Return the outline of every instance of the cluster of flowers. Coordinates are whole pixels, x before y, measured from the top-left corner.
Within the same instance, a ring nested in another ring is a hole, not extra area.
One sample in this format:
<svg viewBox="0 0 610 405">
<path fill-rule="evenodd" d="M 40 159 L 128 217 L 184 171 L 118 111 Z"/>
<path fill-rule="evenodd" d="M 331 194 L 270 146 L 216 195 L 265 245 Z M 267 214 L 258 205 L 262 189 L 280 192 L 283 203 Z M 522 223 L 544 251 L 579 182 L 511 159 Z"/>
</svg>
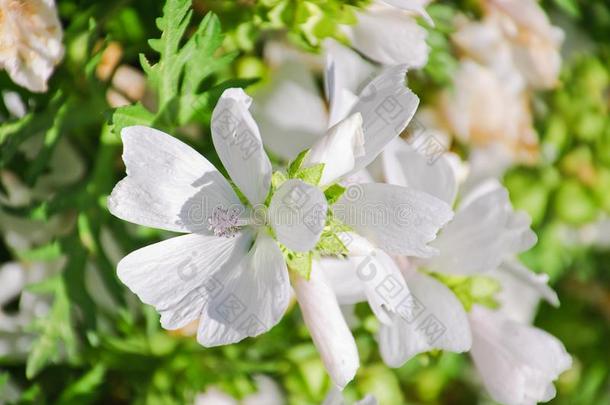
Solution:
<svg viewBox="0 0 610 405">
<path fill-rule="evenodd" d="M 505 404 L 529 404 L 555 397 L 553 382 L 572 362 L 559 340 L 530 324 L 539 299 L 558 305 L 558 299 L 542 275 L 535 275 L 515 257 L 537 242 L 527 215 L 513 210 L 506 190 L 495 179 L 482 180 L 476 165 L 466 166 L 413 119 L 420 100 L 405 84 L 406 70 L 426 65 L 425 30 L 413 20 L 419 14 L 429 21 L 423 0 L 379 0 L 358 15 L 359 22 L 345 31 L 354 48 L 376 63 L 367 62 L 351 49 L 329 40 L 324 46 L 325 96 L 318 94 L 311 66 L 286 51 L 277 63 L 274 83 L 251 98 L 242 89 L 230 88 L 223 93 L 212 114 L 211 139 L 229 179 L 191 147 L 158 130 L 142 126 L 127 127 L 121 132 L 127 176 L 117 184 L 108 201 L 109 211 L 121 220 L 184 234 L 127 254 L 118 264 L 118 277 L 145 303 L 156 307 L 164 329 L 176 330 L 197 323 L 197 340 L 206 347 L 230 344 L 265 333 L 280 321 L 294 296 L 334 386 L 342 390 L 354 377 L 359 366 L 358 351 L 346 318 L 352 305 L 366 301 L 380 323 L 378 339 L 381 356 L 389 367 L 399 367 L 417 354 L 436 349 L 470 353 L 487 390 L 494 399 Z M 560 62 L 557 50 L 562 35 L 548 23 L 539 6 L 533 1 L 488 0 L 483 22 L 464 22 L 454 39 L 465 56 L 456 80 L 456 90 L 443 98 L 442 110 L 452 132 L 465 139 L 510 139 L 511 145 L 532 142 L 531 121 L 525 97 L 531 87 L 554 85 Z M 20 2 L 0 0 L 0 17 L 21 14 L 1 27 L 0 64 L 16 82 L 34 91 L 44 91 L 53 67 L 62 57 L 61 30 L 52 2 L 40 0 L 24 8 Z M 476 280 L 481 274 L 502 286 L 496 297 L 480 300 L 458 294 L 453 285 L 466 279 Z M 291 163 L 274 170 L 264 148 Z"/>
</svg>

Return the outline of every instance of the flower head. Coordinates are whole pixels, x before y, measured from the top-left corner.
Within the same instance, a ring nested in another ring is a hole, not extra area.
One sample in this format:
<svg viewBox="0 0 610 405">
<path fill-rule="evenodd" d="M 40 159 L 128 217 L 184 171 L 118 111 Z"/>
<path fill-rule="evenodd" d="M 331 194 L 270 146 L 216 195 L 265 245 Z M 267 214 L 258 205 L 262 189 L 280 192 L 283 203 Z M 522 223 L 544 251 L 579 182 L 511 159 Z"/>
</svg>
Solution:
<svg viewBox="0 0 610 405">
<path fill-rule="evenodd" d="M 43 92 L 47 90 L 47 82 L 54 68 L 59 62 L 63 56 L 64 50 L 62 43 L 62 29 L 53 0 L 28 0 L 24 1 L 10 0 L 0 0 L 0 68 L 4 68 L 14 82 L 34 92 Z"/>
</svg>

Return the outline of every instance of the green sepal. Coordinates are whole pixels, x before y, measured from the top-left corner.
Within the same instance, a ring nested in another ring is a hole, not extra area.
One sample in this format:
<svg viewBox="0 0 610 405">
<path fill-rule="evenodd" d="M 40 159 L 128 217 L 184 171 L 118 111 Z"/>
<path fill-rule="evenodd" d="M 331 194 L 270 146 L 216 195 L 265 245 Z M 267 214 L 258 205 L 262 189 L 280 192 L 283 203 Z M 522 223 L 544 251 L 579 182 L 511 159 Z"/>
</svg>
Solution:
<svg viewBox="0 0 610 405">
<path fill-rule="evenodd" d="M 330 186 L 324 190 L 324 194 L 329 206 L 330 206 L 336 203 L 346 191 L 346 188 L 337 183 Z"/>
<path fill-rule="evenodd" d="M 500 306 L 496 298 L 496 294 L 500 292 L 501 288 L 499 281 L 491 277 L 485 276 L 461 276 L 433 273 L 429 274 L 447 286 L 456 296 L 459 299 L 466 311 L 470 311 L 475 303 L 488 308 L 495 309 Z"/>
<path fill-rule="evenodd" d="M 280 248 L 284 256 L 285 261 L 289 270 L 294 272 L 304 278 L 304 279 L 309 280 L 312 268 L 313 252 L 295 252 L 280 244 Z"/>
<path fill-rule="evenodd" d="M 296 174 L 300 169 L 304 160 L 307 156 L 309 152 L 309 148 L 299 153 L 295 159 L 289 163 L 287 171 L 288 178 L 293 178 L 297 175 Z"/>
</svg>

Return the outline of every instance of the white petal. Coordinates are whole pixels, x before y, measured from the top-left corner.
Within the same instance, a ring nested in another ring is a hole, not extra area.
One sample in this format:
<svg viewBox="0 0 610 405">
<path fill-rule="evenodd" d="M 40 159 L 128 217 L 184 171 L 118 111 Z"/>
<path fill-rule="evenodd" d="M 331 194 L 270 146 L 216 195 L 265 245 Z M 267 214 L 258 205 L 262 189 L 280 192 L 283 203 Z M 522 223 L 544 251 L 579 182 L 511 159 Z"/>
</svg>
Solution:
<svg viewBox="0 0 610 405">
<path fill-rule="evenodd" d="M 394 317 L 394 324 L 381 324 L 379 336 L 380 352 L 385 363 L 392 367 L 399 367 L 417 354 L 436 349 L 460 353 L 471 349 L 472 339 L 467 316 L 460 302 L 448 288 L 436 280 L 428 276 L 414 271 L 405 279 L 412 292 L 402 305 L 411 314 L 405 318 Z"/>
<path fill-rule="evenodd" d="M 304 167 L 312 166 L 316 164 L 325 164 L 322 177 L 320 181 L 320 185 L 330 184 L 351 171 L 354 167 L 356 159 L 364 155 L 364 137 L 362 127 L 362 116 L 358 113 L 356 113 L 343 120 L 328 130 L 324 137 L 321 138 L 313 145 L 303 163 Z"/>
<path fill-rule="evenodd" d="M 441 200 L 422 192 L 408 188 L 393 185 L 376 183 L 371 183 L 350 186 L 340 200 L 332 207 L 337 218 L 352 227 L 356 232 L 372 241 L 379 247 L 391 254 L 398 254 L 425 257 L 435 254 L 438 250 L 426 245 L 435 238 L 437 232 L 452 216 L 452 212 L 449 206 Z"/>
<path fill-rule="evenodd" d="M 361 282 L 370 307 L 373 312 L 381 323 L 386 324 L 391 324 L 395 314 L 406 319 L 410 316 L 409 309 L 402 304 L 406 302 L 411 294 L 403 277 L 398 267 L 392 258 L 379 249 L 374 249 L 370 254 L 363 256 L 356 257 L 354 261 L 355 266 L 353 270 Z"/>
<path fill-rule="evenodd" d="M 281 65 L 273 74 L 273 78 L 269 84 L 255 93 L 252 113 L 259 126 L 265 147 L 277 155 L 287 160 L 294 158 L 298 153 L 314 144 L 327 128 L 328 124 L 328 115 L 324 101 L 316 84 L 312 70 L 302 63 L 295 61 L 288 61 Z"/>
<path fill-rule="evenodd" d="M 536 242 L 536 236 L 529 228 L 529 218 L 522 213 L 513 212 L 506 189 L 495 187 L 480 194 L 476 191 L 477 196 L 471 199 L 467 196 L 450 223 L 445 226 L 436 239 L 431 245 L 441 251 L 441 255 L 426 260 L 426 266 L 434 271 L 455 274 L 472 274 L 490 271 L 498 267 L 507 257 L 531 247 Z"/>
<path fill-rule="evenodd" d="M 418 97 L 405 86 L 406 66 L 395 66 L 386 69 L 367 85 L 360 94 L 357 102 L 351 110 L 351 115 L 358 112 L 362 114 L 365 143 L 365 155 L 357 158 L 353 174 L 371 163 L 390 141 L 396 137 L 404 130 L 416 111 L 419 101 Z"/>
<path fill-rule="evenodd" d="M 334 384 L 342 389 L 353 379 L 359 366 L 359 357 L 355 341 L 343 317 L 338 303 L 332 290 L 325 280 L 323 269 L 319 268 L 315 260 L 309 281 L 296 276 L 293 284 L 303 317 L 312 337 L 313 341 Z"/>
<path fill-rule="evenodd" d="M 320 260 L 320 266 L 324 268 L 326 278 L 334 290 L 338 300 L 342 304 L 354 304 L 367 300 L 373 312 L 382 323 L 390 323 L 392 315 L 397 314 L 405 318 L 410 315 L 400 305 L 411 294 L 396 262 L 384 252 L 374 246 L 364 238 L 354 233 L 343 233 L 340 238 L 350 252 L 346 259 L 335 259 L 329 258 Z"/>
<path fill-rule="evenodd" d="M 320 267 L 324 269 L 327 281 L 333 290 L 340 305 L 350 305 L 365 301 L 367 299 L 364 286 L 356 271 L 357 263 L 361 258 L 349 256 L 343 259 L 337 258 L 324 258 L 320 259 Z"/>
<path fill-rule="evenodd" d="M 226 180 L 206 159 L 189 146 L 169 135 L 155 129 L 142 126 L 133 126 L 122 129 L 122 138 L 124 146 L 123 157 L 126 166 L 127 176 L 116 185 L 108 200 L 108 208 L 112 214 L 124 220 L 146 226 L 180 232 L 207 232 L 207 220 L 213 209 L 219 206 L 226 207 L 241 206 L 239 200 Z"/>
<path fill-rule="evenodd" d="M 265 232 L 261 231 L 249 253 L 233 266 L 215 274 L 215 278 L 223 289 L 206 303 L 201 318 L 197 338 L 198 342 L 207 347 L 236 343 L 248 337 L 257 336 L 269 330 L 280 321 L 289 303 L 291 292 L 287 269 L 283 256 L 276 242 Z"/>
<path fill-rule="evenodd" d="M 433 161 L 417 151 L 400 138 L 395 138 L 382 153 L 382 160 L 385 176 L 388 183 L 413 188 L 437 197 L 451 206 L 457 193 L 457 181 L 454 170 L 444 156 L 434 157 Z"/>
<path fill-rule="evenodd" d="M 167 329 L 177 329 L 199 318 L 207 300 L 228 286 L 219 282 L 218 277 L 234 268 L 241 258 L 246 255 L 251 239 L 250 235 L 242 234 L 232 238 L 220 238 L 206 235 L 190 234 L 173 238 L 136 250 L 125 257 L 119 262 L 117 270 L 118 278 L 145 303 L 152 305 L 161 315 L 161 325 Z"/>
<path fill-rule="evenodd" d="M 356 103 L 362 86 L 372 79 L 377 70 L 372 64 L 365 60 L 357 53 L 351 49 L 331 39 L 324 41 L 324 46 L 326 54 L 325 89 L 330 108 L 330 117 L 329 126 L 332 126 L 347 117 L 354 104 Z"/>
<path fill-rule="evenodd" d="M 253 100 L 241 89 L 231 88 L 224 91 L 213 112 L 211 125 L 213 142 L 216 150 L 224 166 L 231 178 L 247 198 L 252 205 L 262 204 L 265 200 L 270 189 L 272 171 L 271 164 L 264 150 L 259 130 L 248 109 Z"/>
<path fill-rule="evenodd" d="M 552 383 L 563 372 L 571 367 L 571 358 L 560 341 L 551 335 L 538 328 L 520 324 L 504 318 L 499 314 L 476 306 L 470 314 L 473 342 L 471 353 L 476 367 L 486 388 L 494 400 L 509 405 L 528 405 L 550 400 L 556 394 Z"/>
<path fill-rule="evenodd" d="M 429 24 L 433 26 L 434 24 L 432 19 L 426 11 L 425 7 L 431 0 L 381 0 L 385 3 L 394 7 L 407 11 L 416 12 L 426 20 Z"/>
<path fill-rule="evenodd" d="M 498 269 L 489 274 L 498 279 L 502 288 L 498 296 L 501 307 L 500 311 L 508 317 L 513 320 L 524 323 L 531 323 L 536 313 L 536 310 L 540 299 L 544 299 L 553 306 L 559 306 L 559 301 L 557 295 L 553 289 L 548 286 L 548 275 L 544 274 L 536 274 L 522 264 L 517 259 L 514 259 L 503 262 Z"/>
<path fill-rule="evenodd" d="M 394 65 L 405 64 L 412 68 L 419 68 L 425 65 L 428 58 L 429 48 L 426 42 L 427 33 L 425 29 L 417 24 L 414 18 L 405 13 L 390 9 L 372 9 L 357 13 L 358 23 L 348 29 L 348 34 L 354 47 L 369 58 L 384 65 Z"/>
<path fill-rule="evenodd" d="M 0 285 L 3 287 L 0 291 L 0 308 L 15 298 L 19 296 L 26 283 L 26 271 L 19 263 L 9 262 L 4 264 L 0 268 Z"/>
<path fill-rule="evenodd" d="M 323 193 L 316 187 L 297 179 L 292 179 L 287 181 L 274 192 L 269 208 L 269 214 L 270 222 L 276 234 L 278 241 L 293 251 L 305 252 L 314 248 L 317 243 L 325 224 L 328 206 Z"/>
</svg>

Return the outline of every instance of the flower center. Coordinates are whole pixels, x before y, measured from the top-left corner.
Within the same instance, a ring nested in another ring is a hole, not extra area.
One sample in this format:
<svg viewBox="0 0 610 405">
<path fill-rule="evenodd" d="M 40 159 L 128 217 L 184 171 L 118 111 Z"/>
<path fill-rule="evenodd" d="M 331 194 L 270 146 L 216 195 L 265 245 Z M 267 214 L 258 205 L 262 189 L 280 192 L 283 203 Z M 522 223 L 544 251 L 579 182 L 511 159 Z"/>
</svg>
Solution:
<svg viewBox="0 0 610 405">
<path fill-rule="evenodd" d="M 208 218 L 208 228 L 218 237 L 223 237 L 230 238 L 235 236 L 240 227 L 240 210 L 233 208 L 225 209 L 221 207 L 216 207 Z"/>
</svg>

